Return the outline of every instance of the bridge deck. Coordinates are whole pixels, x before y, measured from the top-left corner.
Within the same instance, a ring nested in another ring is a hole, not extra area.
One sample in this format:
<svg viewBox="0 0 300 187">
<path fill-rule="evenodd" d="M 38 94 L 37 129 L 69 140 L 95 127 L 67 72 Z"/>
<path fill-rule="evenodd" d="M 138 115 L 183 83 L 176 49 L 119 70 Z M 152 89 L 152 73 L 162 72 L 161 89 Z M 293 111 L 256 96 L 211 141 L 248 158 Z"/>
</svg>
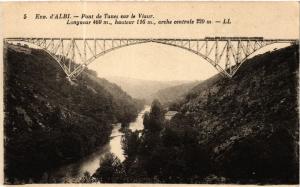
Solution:
<svg viewBox="0 0 300 187">
<path fill-rule="evenodd" d="M 72 38 L 68 37 L 61 37 L 63 38 L 56 37 L 52 38 L 44 37 L 46 38 L 40 37 L 25 38 L 17 37 L 11 37 L 9 38 L 5 38 L 5 40 L 17 40 L 21 41 L 25 39 L 35 39 L 54 40 L 144 40 L 142 41 L 147 40 L 152 41 L 150 40 L 163 41 L 167 40 L 170 41 L 217 41 L 215 40 L 222 41 L 229 41 L 227 40 L 236 41 L 246 41 L 250 40 L 263 41 L 273 41 L 284 42 L 299 41 L 299 39 L 286 39 L 274 38 L 270 38 L 266 39 L 262 37 L 215 37 L 195 38 L 94 38 L 86 37 L 88 38 L 76 37 Z"/>
</svg>

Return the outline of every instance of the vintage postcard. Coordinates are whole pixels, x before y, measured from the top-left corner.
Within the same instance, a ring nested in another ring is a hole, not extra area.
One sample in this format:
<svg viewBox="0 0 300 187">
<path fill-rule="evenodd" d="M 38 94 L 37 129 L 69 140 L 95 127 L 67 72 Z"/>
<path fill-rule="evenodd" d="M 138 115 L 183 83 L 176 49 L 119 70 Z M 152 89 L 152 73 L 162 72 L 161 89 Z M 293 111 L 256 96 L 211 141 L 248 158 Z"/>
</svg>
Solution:
<svg viewBox="0 0 300 187">
<path fill-rule="evenodd" d="M 1 141 L 3 149 L 1 155 L 2 185 L 40 184 L 73 185 L 86 184 L 93 185 L 122 184 L 138 186 L 142 184 L 161 185 L 169 184 L 176 185 L 196 184 L 201 185 L 299 185 L 299 120 L 298 97 L 299 59 L 299 2 L 115 2 L 0 2 L 1 70 L 2 95 Z"/>
</svg>

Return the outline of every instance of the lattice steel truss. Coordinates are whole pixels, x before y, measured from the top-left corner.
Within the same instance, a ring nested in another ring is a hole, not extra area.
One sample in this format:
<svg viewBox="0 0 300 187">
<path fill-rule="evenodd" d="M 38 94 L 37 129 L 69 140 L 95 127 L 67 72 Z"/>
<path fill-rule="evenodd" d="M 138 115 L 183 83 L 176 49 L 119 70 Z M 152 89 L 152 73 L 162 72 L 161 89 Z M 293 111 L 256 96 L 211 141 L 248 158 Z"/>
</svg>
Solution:
<svg viewBox="0 0 300 187">
<path fill-rule="evenodd" d="M 299 41 L 294 39 L 265 39 L 261 37 L 207 37 L 203 39 L 173 39 L 167 38 L 151 39 L 147 38 L 133 39 L 120 38 L 116 39 L 102 38 L 8 38 L 4 41 L 9 43 L 20 42 L 26 42 L 32 44 L 45 51 L 54 58 L 66 74 L 69 79 L 74 79 L 90 64 L 99 57 L 109 52 L 123 47 L 145 43 L 157 43 L 177 47 L 188 51 L 200 56 L 216 68 L 219 72 L 228 77 L 233 77 L 239 68 L 251 54 L 268 45 L 276 43 L 299 43 Z"/>
</svg>

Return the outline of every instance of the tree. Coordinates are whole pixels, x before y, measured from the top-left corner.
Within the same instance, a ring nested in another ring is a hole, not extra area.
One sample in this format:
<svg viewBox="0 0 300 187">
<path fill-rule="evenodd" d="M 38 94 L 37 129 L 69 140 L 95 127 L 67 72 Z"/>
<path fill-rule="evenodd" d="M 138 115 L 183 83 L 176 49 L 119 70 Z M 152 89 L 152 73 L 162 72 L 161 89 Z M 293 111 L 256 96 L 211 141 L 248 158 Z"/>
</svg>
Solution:
<svg viewBox="0 0 300 187">
<path fill-rule="evenodd" d="M 150 127 L 150 122 L 149 124 L 150 120 L 150 117 L 149 112 L 145 112 L 145 114 L 143 116 L 143 120 L 144 130 L 146 130 L 150 128 L 149 125 Z"/>
<path fill-rule="evenodd" d="M 138 131 L 132 132 L 131 130 L 127 130 L 129 131 L 126 131 L 124 136 L 123 136 L 121 141 L 122 147 L 122 148 L 124 151 L 125 158 L 128 159 L 126 158 L 133 160 L 137 153 L 140 142 L 139 139 L 139 133 Z"/>
<path fill-rule="evenodd" d="M 114 183 L 123 182 L 121 181 L 124 176 L 124 169 L 122 164 L 120 160 L 112 153 L 107 153 L 104 157 L 103 161 L 101 163 L 100 167 L 98 168 L 93 176 L 101 182 L 106 183 Z"/>
<path fill-rule="evenodd" d="M 80 183 L 93 183 L 94 181 L 89 172 L 85 171 L 87 172 L 84 172 L 84 176 L 80 179 Z"/>
<path fill-rule="evenodd" d="M 150 131 L 153 132 L 158 132 L 162 130 L 164 122 L 164 111 L 162 106 L 158 100 L 154 100 L 152 103 L 151 108 L 151 112 L 150 110 L 149 116 L 145 114 L 144 119 L 144 123 L 145 129 Z"/>
</svg>

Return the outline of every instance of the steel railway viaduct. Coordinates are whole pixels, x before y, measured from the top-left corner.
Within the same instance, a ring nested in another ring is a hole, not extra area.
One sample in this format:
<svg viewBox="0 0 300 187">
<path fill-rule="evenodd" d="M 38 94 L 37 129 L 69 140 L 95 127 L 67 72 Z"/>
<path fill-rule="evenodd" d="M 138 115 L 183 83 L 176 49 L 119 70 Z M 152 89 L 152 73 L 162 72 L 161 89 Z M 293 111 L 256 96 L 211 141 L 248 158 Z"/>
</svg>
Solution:
<svg viewBox="0 0 300 187">
<path fill-rule="evenodd" d="M 158 38 L 78 38 L 8 38 L 4 39 L 4 42 L 15 44 L 22 43 L 28 43 L 43 50 L 53 57 L 63 70 L 69 79 L 75 79 L 90 64 L 96 59 L 104 55 L 105 54 L 123 47 L 147 43 L 156 43 L 164 45 L 173 46 L 188 51 L 197 55 L 208 62 L 221 73 L 225 76 L 230 78 L 233 77 L 240 67 L 252 54 L 268 45 L 279 43 L 299 44 L 299 40 L 293 39 L 265 39 L 262 37 L 206 37 L 201 39 Z"/>
</svg>

